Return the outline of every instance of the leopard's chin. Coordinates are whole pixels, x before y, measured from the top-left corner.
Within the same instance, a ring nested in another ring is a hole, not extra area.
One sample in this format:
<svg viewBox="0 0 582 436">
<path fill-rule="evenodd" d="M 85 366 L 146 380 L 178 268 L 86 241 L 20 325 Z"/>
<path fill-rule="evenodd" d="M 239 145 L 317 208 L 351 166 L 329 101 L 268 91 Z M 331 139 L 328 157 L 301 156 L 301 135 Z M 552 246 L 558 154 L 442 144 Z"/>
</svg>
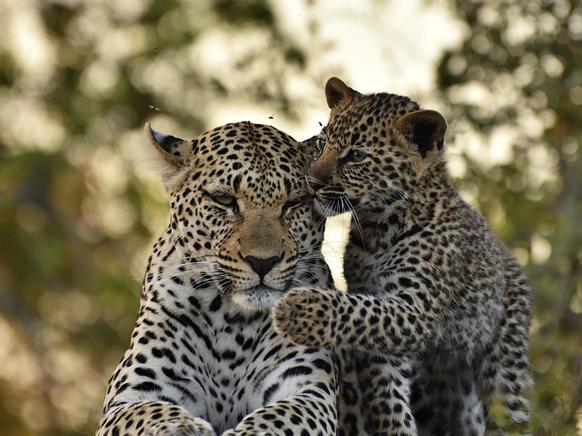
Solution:
<svg viewBox="0 0 582 436">
<path fill-rule="evenodd" d="M 272 308 L 282 297 L 285 294 L 286 290 L 279 290 L 268 287 L 268 286 L 261 285 L 245 290 L 234 293 L 231 297 L 231 301 L 242 308 L 250 310 L 263 310 Z"/>
</svg>

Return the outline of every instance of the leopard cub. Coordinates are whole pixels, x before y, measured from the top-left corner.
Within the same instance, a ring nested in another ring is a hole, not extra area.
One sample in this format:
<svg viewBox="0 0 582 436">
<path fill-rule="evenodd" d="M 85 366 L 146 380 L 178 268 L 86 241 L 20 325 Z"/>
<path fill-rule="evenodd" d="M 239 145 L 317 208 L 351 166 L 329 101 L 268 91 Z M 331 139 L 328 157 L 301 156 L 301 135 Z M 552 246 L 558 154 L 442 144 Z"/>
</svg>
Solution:
<svg viewBox="0 0 582 436">
<path fill-rule="evenodd" d="M 368 404 L 365 427 L 371 434 L 434 434 L 479 435 L 486 431 L 487 406 L 495 395 L 501 397 L 510 420 L 520 424 L 529 420 L 528 391 L 532 384 L 528 356 L 528 335 L 531 313 L 531 293 L 518 262 L 495 236 L 482 217 L 459 196 L 448 177 L 444 152 L 445 119 L 438 112 L 420 109 L 418 104 L 406 97 L 385 93 L 363 95 L 336 78 L 327 81 L 325 92 L 331 112 L 329 121 L 316 140 L 321 145 L 321 153 L 310 170 L 309 179 L 320 209 L 328 215 L 352 211 L 353 217 L 344 262 L 344 270 L 349 289 L 347 293 L 327 291 L 312 287 L 299 289 L 288 294 L 275 306 L 274 315 L 275 329 L 293 342 L 311 347 L 335 347 L 340 350 L 356 349 L 364 361 L 359 365 L 360 384 L 366 388 L 362 403 Z"/>
</svg>

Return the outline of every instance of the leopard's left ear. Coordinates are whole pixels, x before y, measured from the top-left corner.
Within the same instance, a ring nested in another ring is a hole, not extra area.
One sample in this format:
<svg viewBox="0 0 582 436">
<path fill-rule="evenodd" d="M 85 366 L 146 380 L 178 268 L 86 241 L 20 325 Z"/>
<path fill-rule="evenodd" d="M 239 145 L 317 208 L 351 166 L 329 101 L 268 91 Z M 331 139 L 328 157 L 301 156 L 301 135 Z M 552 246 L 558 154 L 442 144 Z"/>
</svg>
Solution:
<svg viewBox="0 0 582 436">
<path fill-rule="evenodd" d="M 406 137 L 409 141 L 417 146 L 420 154 L 424 159 L 430 151 L 436 150 L 441 151 L 444 146 L 444 138 L 447 128 L 447 123 L 445 119 L 439 112 L 432 110 L 420 110 L 404 115 L 395 122 L 393 127 Z"/>
<path fill-rule="evenodd" d="M 189 165 L 192 154 L 192 146 L 191 142 L 163 133 L 154 130 L 148 122 L 145 126 L 145 131 L 146 137 L 155 150 L 157 169 L 167 190 L 170 191 L 181 181 L 184 171 Z"/>
</svg>

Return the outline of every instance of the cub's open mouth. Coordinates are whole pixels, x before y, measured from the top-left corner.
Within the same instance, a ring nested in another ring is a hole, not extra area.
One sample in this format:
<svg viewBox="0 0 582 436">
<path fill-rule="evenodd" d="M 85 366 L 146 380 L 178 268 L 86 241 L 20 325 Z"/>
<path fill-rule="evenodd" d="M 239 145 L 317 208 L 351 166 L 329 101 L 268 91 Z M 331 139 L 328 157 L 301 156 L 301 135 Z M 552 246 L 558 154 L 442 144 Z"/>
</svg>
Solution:
<svg viewBox="0 0 582 436">
<path fill-rule="evenodd" d="M 322 216 L 328 217 L 333 216 L 344 213 L 349 212 L 350 210 L 348 203 L 340 197 L 334 198 L 321 198 L 317 197 L 315 203 L 314 203 L 316 211 Z"/>
</svg>

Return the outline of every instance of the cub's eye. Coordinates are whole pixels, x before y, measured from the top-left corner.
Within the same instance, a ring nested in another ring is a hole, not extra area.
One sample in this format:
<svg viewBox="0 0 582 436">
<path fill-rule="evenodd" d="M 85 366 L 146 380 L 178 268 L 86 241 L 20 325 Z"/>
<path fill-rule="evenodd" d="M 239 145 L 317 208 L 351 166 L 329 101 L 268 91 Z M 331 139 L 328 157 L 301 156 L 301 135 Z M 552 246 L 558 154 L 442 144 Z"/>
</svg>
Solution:
<svg viewBox="0 0 582 436">
<path fill-rule="evenodd" d="M 236 198 L 230 194 L 222 192 L 211 193 L 205 192 L 204 193 L 210 200 L 216 204 L 230 209 L 235 212 L 239 211 L 238 210 L 238 206 Z"/>
<path fill-rule="evenodd" d="M 312 197 L 306 195 L 304 196 L 298 197 L 294 199 L 289 200 L 283 205 L 282 210 L 282 214 L 286 214 L 289 211 L 312 200 Z"/>
<path fill-rule="evenodd" d="M 352 149 L 348 155 L 348 157 L 349 161 L 357 163 L 357 162 L 361 162 L 366 156 L 366 152 L 364 150 L 360 149 Z"/>
<path fill-rule="evenodd" d="M 361 149 L 351 148 L 353 149 L 346 150 L 339 158 L 337 164 L 339 168 L 349 163 L 358 163 L 364 160 L 366 156 L 366 152 Z"/>
<path fill-rule="evenodd" d="M 326 142 L 325 138 L 321 137 L 317 137 L 315 141 L 316 146 L 317 150 L 321 153 L 323 150 L 326 144 Z"/>
</svg>

